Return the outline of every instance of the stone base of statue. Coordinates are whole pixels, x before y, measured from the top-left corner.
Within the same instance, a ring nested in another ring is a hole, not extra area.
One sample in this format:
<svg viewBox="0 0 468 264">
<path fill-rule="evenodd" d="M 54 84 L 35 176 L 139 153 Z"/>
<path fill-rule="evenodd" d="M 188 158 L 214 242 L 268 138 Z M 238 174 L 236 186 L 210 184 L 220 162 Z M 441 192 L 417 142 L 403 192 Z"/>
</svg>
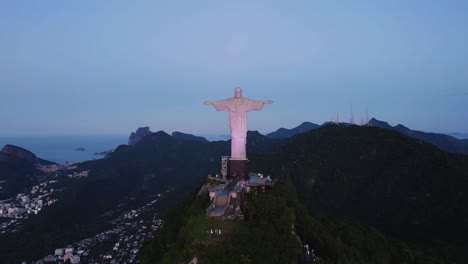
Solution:
<svg viewBox="0 0 468 264">
<path fill-rule="evenodd" d="M 248 160 L 229 160 L 228 173 L 228 174 L 230 177 L 234 177 L 240 179 L 246 179 L 248 176 Z"/>
</svg>

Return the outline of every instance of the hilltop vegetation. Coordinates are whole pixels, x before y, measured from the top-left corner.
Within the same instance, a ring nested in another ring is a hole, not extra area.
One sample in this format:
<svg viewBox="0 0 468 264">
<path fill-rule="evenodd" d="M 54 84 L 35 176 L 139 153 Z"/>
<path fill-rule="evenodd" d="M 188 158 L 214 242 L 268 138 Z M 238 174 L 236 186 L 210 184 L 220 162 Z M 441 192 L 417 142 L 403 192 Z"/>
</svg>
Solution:
<svg viewBox="0 0 468 264">
<path fill-rule="evenodd" d="M 207 203 L 192 204 L 188 199 L 185 207 L 176 213 L 178 222 L 169 215 L 166 227 L 156 233 L 156 240 L 146 246 L 142 260 L 147 262 L 168 263 L 181 260 L 188 261 L 195 256 L 203 259 L 203 263 L 220 263 L 233 259 L 233 263 L 281 263 L 278 253 L 290 247 L 281 230 L 287 230 L 287 221 L 277 225 L 274 219 L 293 219 L 297 233 L 303 242 L 313 247 L 323 263 L 461 263 L 468 258 L 464 237 L 468 234 L 467 225 L 468 156 L 444 152 L 430 144 L 404 136 L 396 132 L 380 128 L 330 125 L 283 141 L 270 141 L 257 135 L 256 142 L 263 142 L 265 151 L 250 151 L 250 167 L 252 171 L 261 171 L 283 179 L 289 179 L 292 186 L 284 182 L 280 186 L 250 202 L 245 222 L 234 223 L 234 232 L 216 245 L 201 247 L 194 241 L 204 241 L 196 239 L 186 240 L 191 236 L 182 230 L 197 230 L 189 224 L 203 218 Z M 249 253 L 252 248 L 260 252 L 264 248 L 269 248 L 269 254 L 263 258 L 255 259 L 259 255 Z M 262 208 L 266 215 L 252 213 L 252 208 Z M 297 259 L 297 253 L 290 252 L 288 259 Z M 206 229 L 215 223 L 200 225 Z M 266 226 L 270 226 L 266 235 L 262 231 Z M 246 241 L 240 245 L 235 241 Z M 227 260 L 220 257 L 228 255 Z"/>
<path fill-rule="evenodd" d="M 211 220 L 206 217 L 204 212 L 209 203 L 206 197 L 195 197 L 196 192 L 192 192 L 175 208 L 168 213 L 166 225 L 155 233 L 155 238 L 142 247 L 141 263 L 187 263 L 195 257 L 202 263 L 297 263 L 302 253 L 302 244 L 308 244 L 314 249 L 319 263 L 363 263 L 382 264 L 405 263 L 425 264 L 432 263 L 461 263 L 453 256 L 448 257 L 440 252 L 426 251 L 411 246 L 400 240 L 390 238 L 374 228 L 364 225 L 308 213 L 300 203 L 292 184 L 282 180 L 270 191 L 249 196 L 245 221 L 227 222 Z M 210 237 L 206 232 L 211 229 L 222 229 L 222 235 Z M 294 223 L 295 229 L 290 229 Z"/>
<path fill-rule="evenodd" d="M 177 263 L 181 261 L 187 262 L 195 256 L 202 263 L 290 263 L 301 253 L 301 246 L 295 235 L 291 233 L 291 227 L 294 222 L 294 216 L 293 209 L 289 207 L 284 199 L 267 194 L 256 197 L 248 196 L 248 213 L 246 217 L 246 221 L 236 222 L 211 220 L 207 218 L 205 212 L 209 202 L 207 197 L 194 197 L 196 192 L 187 197 L 182 203 L 168 214 L 167 223 L 162 229 L 156 232 L 154 240 L 150 242 L 144 247 L 141 259 L 143 263 Z M 222 229 L 221 235 L 211 235 L 206 232 L 214 229 Z"/>
<path fill-rule="evenodd" d="M 377 128 L 352 126 L 347 128 L 339 126 L 329 126 L 296 137 L 285 144 L 282 153 L 285 160 L 283 173 L 290 175 L 302 201 L 312 211 L 324 214 L 355 219 L 362 221 L 400 238 L 416 241 L 424 241 L 439 240 L 460 243 L 466 240 L 468 233 L 468 156 L 447 153 L 427 143 L 401 135 L 395 132 Z"/>
<path fill-rule="evenodd" d="M 26 163 L 22 164 L 6 162 L 0 162 L 0 200 L 7 199 L 12 197 L 19 193 L 23 192 L 24 188 L 31 186 L 37 182 L 36 175 L 39 174 L 32 165 Z"/>
</svg>

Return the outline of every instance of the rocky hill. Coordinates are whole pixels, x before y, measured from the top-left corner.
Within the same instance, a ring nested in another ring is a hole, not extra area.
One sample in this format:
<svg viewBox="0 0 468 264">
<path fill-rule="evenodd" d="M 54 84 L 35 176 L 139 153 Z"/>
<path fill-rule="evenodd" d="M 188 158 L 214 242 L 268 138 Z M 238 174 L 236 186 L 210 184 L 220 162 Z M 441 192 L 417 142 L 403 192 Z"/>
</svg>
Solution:
<svg viewBox="0 0 468 264">
<path fill-rule="evenodd" d="M 151 132 L 149 127 L 141 127 L 137 129 L 136 132 L 132 132 L 130 136 L 129 135 L 128 145 L 134 145 L 140 142 L 142 138 L 153 133 L 154 132 Z"/>
<path fill-rule="evenodd" d="M 23 148 L 16 146 L 6 144 L 0 151 L 0 200 L 9 198 L 23 191 L 27 187 L 31 186 L 37 182 L 37 176 L 43 173 L 37 169 L 37 165 L 51 165 L 56 163 L 38 158 L 35 154 Z"/>
<path fill-rule="evenodd" d="M 0 151 L 0 162 L 17 163 L 24 163 L 34 165 L 50 165 L 55 164 L 55 163 L 45 160 L 38 158 L 35 154 L 30 151 L 20 147 L 12 145 L 6 144 Z"/>
</svg>

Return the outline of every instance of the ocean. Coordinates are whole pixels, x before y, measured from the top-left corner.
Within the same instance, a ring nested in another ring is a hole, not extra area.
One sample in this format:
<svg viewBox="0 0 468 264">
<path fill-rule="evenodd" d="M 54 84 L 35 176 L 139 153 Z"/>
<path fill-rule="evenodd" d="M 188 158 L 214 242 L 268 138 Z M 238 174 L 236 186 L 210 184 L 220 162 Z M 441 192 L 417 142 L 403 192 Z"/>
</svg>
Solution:
<svg viewBox="0 0 468 264">
<path fill-rule="evenodd" d="M 128 143 L 128 135 L 117 136 L 52 136 L 8 137 L 0 137 L 0 149 L 6 144 L 16 145 L 32 152 L 39 158 L 55 162 L 60 164 L 73 163 L 96 159 L 103 157 L 103 155 L 95 155 L 95 153 L 111 150 L 113 150 L 120 145 Z M 80 151 L 76 148 L 83 148 L 84 150 Z"/>
</svg>

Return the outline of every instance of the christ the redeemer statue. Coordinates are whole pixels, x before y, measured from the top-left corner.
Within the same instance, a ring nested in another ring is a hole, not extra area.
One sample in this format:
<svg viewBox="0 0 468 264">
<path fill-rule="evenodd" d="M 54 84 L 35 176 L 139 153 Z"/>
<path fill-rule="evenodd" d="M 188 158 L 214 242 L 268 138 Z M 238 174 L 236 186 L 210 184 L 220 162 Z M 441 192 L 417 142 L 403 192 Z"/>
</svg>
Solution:
<svg viewBox="0 0 468 264">
<path fill-rule="evenodd" d="M 246 145 L 247 131 L 246 127 L 247 111 L 258 111 L 262 109 L 265 104 L 271 104 L 272 100 L 253 100 L 243 97 L 241 88 L 237 87 L 235 90 L 235 97 L 213 102 L 211 101 L 205 101 L 204 104 L 209 105 L 213 105 L 217 111 L 225 111 L 229 112 L 229 116 L 231 133 L 231 160 L 246 160 Z"/>
</svg>

